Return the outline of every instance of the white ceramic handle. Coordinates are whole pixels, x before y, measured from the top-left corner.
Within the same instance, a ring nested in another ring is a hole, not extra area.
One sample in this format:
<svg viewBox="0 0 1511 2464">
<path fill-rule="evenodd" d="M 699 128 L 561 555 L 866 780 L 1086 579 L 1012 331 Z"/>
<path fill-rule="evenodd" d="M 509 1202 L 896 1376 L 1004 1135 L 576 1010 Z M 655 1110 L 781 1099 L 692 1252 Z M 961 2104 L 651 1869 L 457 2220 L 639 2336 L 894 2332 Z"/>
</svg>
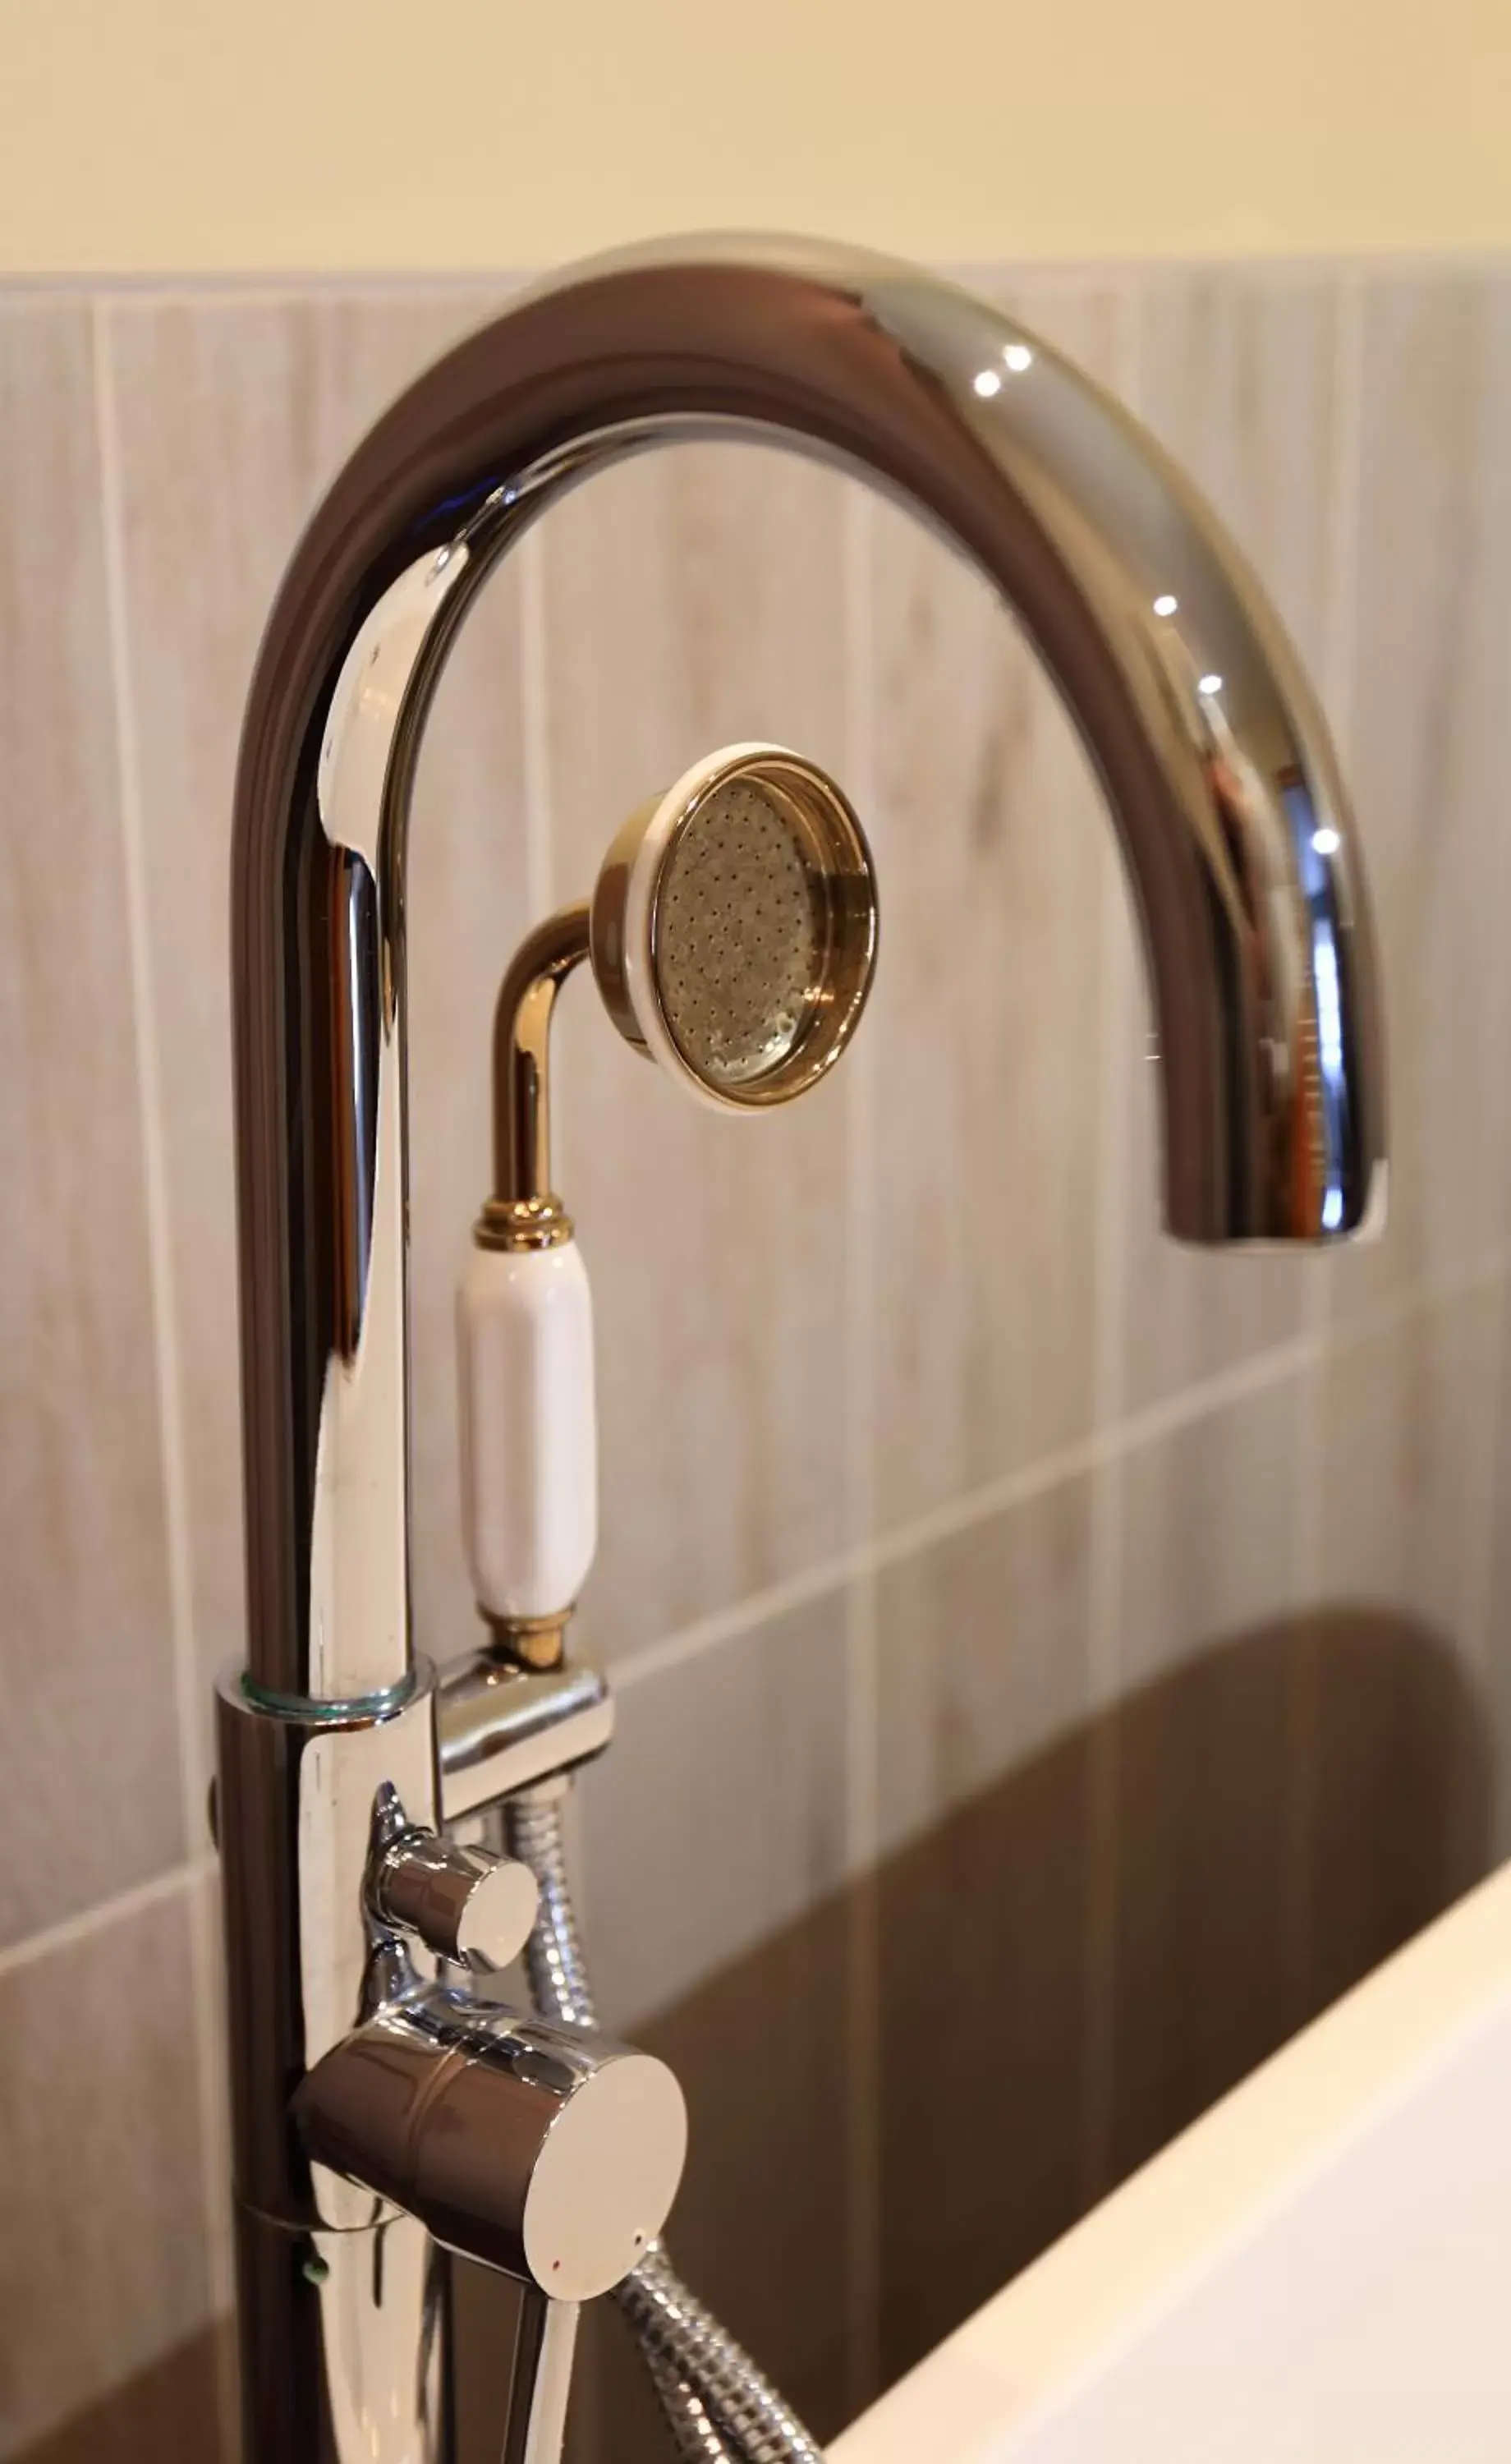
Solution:
<svg viewBox="0 0 1511 2464">
<path fill-rule="evenodd" d="M 586 1271 L 574 1241 L 530 1252 L 473 1249 L 460 1281 L 458 1294 L 459 1390 L 464 1535 L 469 1566 L 479 1605 L 491 1616 L 511 1618 L 549 1617 L 570 1609 L 592 1564 L 597 1533 L 597 1449 L 591 1295 Z"/>
</svg>

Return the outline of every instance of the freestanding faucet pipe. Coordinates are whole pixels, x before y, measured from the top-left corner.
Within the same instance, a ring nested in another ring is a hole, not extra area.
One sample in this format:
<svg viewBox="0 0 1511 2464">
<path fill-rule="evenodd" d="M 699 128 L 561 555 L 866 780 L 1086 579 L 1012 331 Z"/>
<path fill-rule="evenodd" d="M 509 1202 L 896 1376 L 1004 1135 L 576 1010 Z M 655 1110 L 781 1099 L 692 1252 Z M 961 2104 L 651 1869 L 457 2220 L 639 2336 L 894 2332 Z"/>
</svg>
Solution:
<svg viewBox="0 0 1511 2464">
<path fill-rule="evenodd" d="M 421 1834 L 440 1827 L 434 1677 L 413 1658 L 409 1617 L 405 1326 L 405 864 L 409 790 L 424 722 L 446 649 L 483 579 L 532 519 L 570 485 L 632 451 L 690 435 L 761 434 L 854 469 L 909 504 L 993 579 L 1040 649 L 1100 770 L 1136 900 L 1162 1062 L 1165 1211 L 1172 1231 L 1192 1242 L 1330 1240 L 1364 1224 L 1383 1185 L 1383 1110 L 1372 957 L 1352 830 L 1325 726 L 1283 631 L 1212 515 L 1137 423 L 1044 344 L 990 307 L 903 264 L 807 244 L 702 241 L 605 258 L 532 294 L 423 376 L 360 446 L 311 523 L 275 602 L 250 694 L 236 787 L 233 934 L 250 1666 L 221 1692 L 220 1834 L 225 1870 L 248 2464 L 446 2464 L 444 2277 L 425 2230 L 392 2191 L 404 2169 L 352 2157 L 326 2101 L 315 2148 L 291 2119 L 300 2081 L 349 2038 L 356 2053 L 322 2075 L 336 2096 L 357 2055 L 398 2035 L 421 2069 L 429 2052 L 382 2017 L 398 1956 L 372 1914 L 373 1803 L 387 1789 Z M 449 2082 L 486 2033 L 456 2022 L 447 2041 Z M 410 1947 L 404 1992 L 424 1991 L 427 1969 Z"/>
</svg>

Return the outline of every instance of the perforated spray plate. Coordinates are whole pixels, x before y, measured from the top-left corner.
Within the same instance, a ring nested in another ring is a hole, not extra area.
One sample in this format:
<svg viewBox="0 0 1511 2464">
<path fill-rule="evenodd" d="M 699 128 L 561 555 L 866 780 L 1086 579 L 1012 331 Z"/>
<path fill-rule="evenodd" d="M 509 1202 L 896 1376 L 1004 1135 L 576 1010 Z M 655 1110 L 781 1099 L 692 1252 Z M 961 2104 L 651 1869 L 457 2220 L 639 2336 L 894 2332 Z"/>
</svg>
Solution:
<svg viewBox="0 0 1511 2464">
<path fill-rule="evenodd" d="M 825 893 L 799 824 L 756 781 L 736 778 L 715 791 L 687 821 L 669 853 L 656 901 L 656 971 L 659 999 L 668 1025 L 689 1066 L 713 1085 L 749 1083 L 782 1066 L 805 1033 L 825 960 Z"/>
</svg>

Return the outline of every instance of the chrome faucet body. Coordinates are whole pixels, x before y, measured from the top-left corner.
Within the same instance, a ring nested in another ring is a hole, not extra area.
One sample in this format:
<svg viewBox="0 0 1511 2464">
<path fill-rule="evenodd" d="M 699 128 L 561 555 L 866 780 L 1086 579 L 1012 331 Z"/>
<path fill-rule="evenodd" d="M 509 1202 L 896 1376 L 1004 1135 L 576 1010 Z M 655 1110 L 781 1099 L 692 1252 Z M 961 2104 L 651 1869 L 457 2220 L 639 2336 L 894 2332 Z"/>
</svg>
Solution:
<svg viewBox="0 0 1511 2464">
<path fill-rule="evenodd" d="M 250 2464 L 449 2464 L 445 2271 L 439 2243 L 518 2259 L 517 2223 L 427 2189 L 356 2092 L 374 2048 L 400 2074 L 468 2082 L 448 2161 L 485 2163 L 520 2116 L 516 2052 L 502 2023 L 469 2016 L 448 1965 L 372 1919 L 373 1809 L 388 1791 L 422 1835 L 600 1749 L 608 1735 L 607 1697 L 584 1671 L 507 1672 L 481 1655 L 439 1683 L 411 1647 L 407 1463 L 405 874 L 409 787 L 440 665 L 481 583 L 530 522 L 567 488 L 625 454 L 687 436 L 756 435 L 831 459 L 900 497 L 990 576 L 1036 642 L 1100 770 L 1136 900 L 1162 1062 L 1165 1205 L 1172 1230 L 1190 1241 L 1324 1241 L 1360 1228 L 1384 1187 L 1381 1069 L 1371 949 L 1351 825 L 1325 727 L 1289 644 L 1230 542 L 1175 468 L 1121 407 L 1029 333 L 967 294 L 885 259 L 800 244 L 707 241 L 620 254 L 535 291 L 432 368 L 384 415 L 340 473 L 298 547 L 273 611 L 250 693 L 236 786 L 233 942 L 250 1662 L 221 1692 L 219 1829 L 225 1881 L 246 2446 Z"/>
</svg>

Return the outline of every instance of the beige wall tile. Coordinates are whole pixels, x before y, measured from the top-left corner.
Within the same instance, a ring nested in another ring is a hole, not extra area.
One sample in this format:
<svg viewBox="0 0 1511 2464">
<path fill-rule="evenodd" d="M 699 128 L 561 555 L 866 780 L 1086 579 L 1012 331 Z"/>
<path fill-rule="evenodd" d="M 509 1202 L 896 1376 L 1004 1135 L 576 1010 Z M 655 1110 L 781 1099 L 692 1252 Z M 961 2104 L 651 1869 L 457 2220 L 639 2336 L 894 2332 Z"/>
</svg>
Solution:
<svg viewBox="0 0 1511 2464">
<path fill-rule="evenodd" d="M 1372 275 L 1365 279 L 1355 634 L 1349 735 L 1351 778 L 1367 851 L 1380 943 L 1389 1047 L 1391 1153 L 1390 1226 L 1380 1245 L 1337 1262 L 1333 1303 L 1348 1315 L 1423 1281 L 1434 1288 L 1494 1252 L 1508 1233 L 1510 1116 L 1503 1092 L 1511 1043 L 1511 977 L 1504 960 L 1511 911 L 1511 794 L 1504 750 L 1504 704 L 1511 665 L 1511 271 Z"/>
<path fill-rule="evenodd" d="M 1336 276 L 1225 272 L 1152 279 L 1142 294 L 1138 402 L 1141 415 L 1212 499 L 1294 637 L 1319 693 L 1325 693 L 1333 578 L 1329 570 L 1337 491 L 1345 482 L 1339 444 L 1340 286 Z M 1226 1256 L 1175 1245 L 1159 1229 L 1159 1140 L 1156 1074 L 1148 1058 L 1148 1016 L 1140 982 L 1125 1045 L 1126 1215 L 1124 1400 L 1133 1410 L 1278 1343 L 1301 1329 L 1311 1286 L 1307 1261 L 1281 1255 Z"/>
<path fill-rule="evenodd" d="M 1072 2222 L 1080 2209 L 1087 2041 L 1087 1942 L 1090 1829 L 1089 1647 L 1091 1483 L 1078 1478 L 884 1570 L 878 1579 L 879 1799 L 886 1850 L 876 1881 L 880 2345 L 883 2379 L 895 2377 Z"/>
<path fill-rule="evenodd" d="M 0 464 L 8 475 L 0 566 L 0 1133 L 8 1186 L 0 1213 L 0 1645 L 8 1705 L 0 1764 L 0 1854 L 5 1871 L 0 1944 L 16 1940 L 171 1864 L 183 1852 L 160 1438 L 123 841 L 120 814 L 88 305 L 37 298 L 0 304 Z"/>
<path fill-rule="evenodd" d="M 16 2464 L 233 2464 L 233 2454 L 217 2436 L 217 2379 L 225 2338 L 223 2326 L 208 2327 L 83 2411 L 72 2415 L 56 2431 L 25 2448 Z"/>
<path fill-rule="evenodd" d="M 871 1177 L 864 1198 L 876 1252 L 872 1358 L 876 1519 L 885 1528 L 1084 1435 L 1094 1414 L 1105 880 L 1113 840 L 1099 790 L 1045 673 L 987 583 L 900 511 L 876 506 L 869 580 L 876 850 L 884 913 L 876 996 L 863 1033 L 873 1111 Z M 1099 376 L 1112 375 L 1118 306 L 1110 291 L 1039 285 L 1021 309 L 1026 319 Z"/>
<path fill-rule="evenodd" d="M 1112 2180 L 1130 2170 L 1281 2042 L 1295 2023 L 1289 1896 L 1294 1821 L 1294 1715 L 1300 1650 L 1298 1522 L 1301 1507 L 1307 1382 L 1292 1377 L 1141 1447 L 1105 1475 L 1121 1483 L 1120 1696 L 1108 1721 L 1112 1910 L 1107 2163 Z"/>
<path fill-rule="evenodd" d="M 1487 1559 L 1501 1298 L 1492 1283 L 1338 1341 L 1329 1352 L 1323 1376 L 1323 1524 L 1319 1594 L 1325 1604 L 1391 1603 L 1412 1617 L 1473 1673 L 1483 1663 L 1482 1603 Z"/>
<path fill-rule="evenodd" d="M 1511 1855 L 1511 1309 L 1502 1284 L 1488 1511 L 1490 1534 L 1483 1627 L 1486 1666 L 1486 1696 L 1493 1741 L 1494 1775 L 1491 1853 L 1497 1862 Z"/>
<path fill-rule="evenodd" d="M 1304 1375 L 1285 1376 L 1138 1447 L 1108 1467 L 1105 1477 L 1121 1483 L 1122 1566 L 1119 1592 L 1118 1669 L 1125 1688 L 1146 1683 L 1195 1653 L 1294 1609 L 1301 1578 L 1298 1541 L 1310 1388 Z"/>
<path fill-rule="evenodd" d="M 561 1130 L 557 1169 L 593 1274 L 599 1335 L 602 1535 L 580 1630 L 610 1657 L 829 1556 L 843 1540 L 846 1069 L 792 1109 L 758 1120 L 721 1119 L 693 1103 L 622 1044 L 586 983 L 564 1001 L 557 1076 Z M 783 453 L 730 445 L 665 451 L 598 478 L 545 519 L 544 535 L 554 894 L 586 895 L 613 832 L 630 809 L 720 742 L 763 737 L 788 742 L 843 774 L 843 481 Z"/>
<path fill-rule="evenodd" d="M 1511 1797 L 1486 1723 L 1511 1736 L 1501 1500 L 1504 1295 L 1489 1282 L 1429 1312 L 1354 1321 L 1413 1277 L 1459 1277 L 1506 1229 L 1498 1058 L 1511 1034 L 1499 961 L 1510 857 L 1495 731 L 1511 631 L 1505 277 L 1370 274 L 1366 282 L 1351 762 L 1387 945 L 1395 1101 L 1396 1229 L 1374 1256 L 1329 1270 L 1346 1331 L 1309 1390 L 1298 1376 L 1258 1389 L 1092 1477 L 1065 1482 L 875 1577 L 882 1864 L 846 1890 L 847 1615 L 842 1588 L 631 1680 L 612 1753 L 583 1778 L 587 1932 L 607 2022 L 645 2035 L 687 2084 L 694 2117 L 675 2247 L 702 2289 L 829 2435 L 857 2382 L 846 2374 L 858 2154 L 867 2146 L 876 2199 L 883 2375 L 893 2375 L 1074 2218 L 1084 2190 L 1088 2000 L 1110 2018 L 1107 2156 L 1123 2171 L 1474 1877 Z M 884 965 L 859 1046 L 833 1085 L 787 1116 L 728 1125 L 697 1111 L 619 1044 L 586 982 L 573 986 L 560 1036 L 558 1175 L 596 1279 L 603 1417 L 603 1545 L 582 1636 L 613 1656 L 829 1557 L 867 1443 L 883 1529 L 1087 1434 L 1097 1403 L 1105 1063 L 1131 948 L 1107 947 L 1112 842 L 1098 792 L 1045 682 L 983 585 L 879 504 L 848 536 L 847 482 L 750 448 L 665 452 L 593 483 L 542 529 L 545 640 L 527 645 L 516 564 L 465 632 L 443 689 L 416 795 L 411 969 L 416 1514 L 419 1639 L 442 1656 L 471 1639 L 456 1532 L 451 1283 L 487 1168 L 487 1028 L 497 974 L 528 914 L 523 744 L 543 715 L 552 895 L 587 889 L 625 809 L 721 739 L 769 734 L 874 780 Z M 0 428 L 19 489 L 0 558 L 0 730 L 8 798 L 48 834 L 10 829 L 0 1019 L 18 1185 L 40 1193 L 36 1213 L 6 1219 L 1 1540 L 28 1749 L 7 1769 L 7 1815 L 50 1857 L 12 1859 L 26 1929 L 181 1855 L 155 1393 L 86 310 L 53 301 L 0 309 Z M 195 1608 L 206 1668 L 240 1648 L 238 1434 L 225 921 L 230 793 L 240 704 L 277 575 L 324 477 L 390 393 L 487 302 L 481 292 L 120 302 L 108 314 Z M 0 1979 L 0 2145 L 21 2151 L 0 2234 L 0 2454 L 177 2451 L 208 2304 L 186 1900 Z M 1340 312 L 1331 275 L 1032 275 L 1012 286 L 1035 322 L 1106 378 L 1138 297 L 1144 412 L 1214 495 L 1316 667 L 1334 627 Z M 1150 1074 L 1131 1010 L 1125 1039 L 1124 1400 L 1137 1406 L 1296 1331 L 1307 1278 L 1293 1263 L 1181 1257 L 1155 1243 Z M 596 2347 L 573 2434 L 582 2458 L 657 2452 Z M 1092 1528 L 1122 1530 L 1118 1702 L 1093 1705 Z M 1308 1427 L 1318 1436 L 1315 1596 L 1303 1595 L 1300 1522 Z M 873 741 L 861 742 L 846 688 L 867 641 Z M 523 649 L 544 651 L 546 710 L 522 708 Z M 858 1309 L 852 1242 L 864 1207 L 876 1268 Z M 88 2209 L 51 2197 L 59 2166 L 99 2182 Z M 869 535 L 864 608 L 846 607 L 846 558 Z M 114 1195 L 108 1242 L 90 1210 L 102 1164 Z M 1088 1933 L 1108 1914 L 1108 1974 L 1090 1973 Z"/>
<path fill-rule="evenodd" d="M 5 2196 L 0 2205 L 0 2455 L 14 2456 L 173 2351 L 206 2323 L 208 2303 L 186 1898 L 181 1892 L 93 1935 L 86 1948 L 73 1944 L 0 1976 L 0 2146 L 5 2147 Z"/>
<path fill-rule="evenodd" d="M 710 1973 L 733 1962 L 837 1887 L 844 1859 L 844 1598 L 836 1591 L 621 1689 L 615 1743 L 579 1784 L 585 1855 L 587 1944 L 605 2025 L 618 2029 L 669 2006 Z"/>
<path fill-rule="evenodd" d="M 1076 2221 L 1081 2211 L 1088 2063 L 1087 1926 L 1091 1889 L 1088 1737 L 1076 1729 L 1018 1764 L 1001 1783 L 972 1797 L 887 1860 L 879 1877 L 877 2080 L 879 2345 L 883 2383 L 899 2376 Z"/>
<path fill-rule="evenodd" d="M 218 1859 L 210 1858 L 189 1884 L 188 1913 L 191 1929 L 192 1984 L 198 2023 L 201 2091 L 200 2125 L 204 2144 L 206 2236 L 213 2309 L 230 2312 L 234 2306 L 234 2234 L 230 2070 L 227 2021 L 222 1876 Z M 227 2338 L 220 2354 L 217 2376 L 223 2431 L 229 2438 L 239 2432 L 239 2404 L 233 2338 Z"/>
<path fill-rule="evenodd" d="M 882 1568 L 876 1578 L 879 1814 L 884 1852 L 930 1829 L 956 1806 L 1007 1781 L 1018 1767 L 1084 1722 L 1090 1709 L 1091 1480 L 1081 1475 Z"/>
<path fill-rule="evenodd" d="M 1299 2016 L 1309 2017 L 1344 1993 L 1477 1883 L 1496 1859 L 1494 1742 L 1478 1689 L 1466 1682 L 1463 1666 L 1414 1617 L 1377 1589 L 1372 1595 L 1324 1607 L 1308 1619 L 1304 1640 L 1303 1823 L 1297 1840 L 1300 1913 L 1297 1971 Z"/>
<path fill-rule="evenodd" d="M 194 1619 L 208 1673 L 243 1648 L 228 939 L 230 793 L 241 712 L 262 626 L 298 531 L 340 460 L 390 397 L 491 303 L 478 293 L 126 303 L 110 311 L 109 338 L 120 451 L 130 671 L 137 712 L 153 992 L 158 1021 L 179 1365 L 188 1482 Z M 525 918 L 515 576 L 505 575 L 484 595 L 443 682 L 416 788 L 410 932 L 416 1608 L 422 1642 L 447 1653 L 471 1642 L 472 1610 L 461 1565 L 455 1488 L 451 1286 L 487 1173 L 488 1030 L 493 986 Z"/>
<path fill-rule="evenodd" d="M 1493 1284 L 1338 1344 L 1325 1369 L 1320 1596 L 1306 1661 L 1309 1815 L 1304 1850 L 1309 1880 L 1303 1980 L 1308 2008 L 1323 2007 L 1478 1879 L 1494 1858 L 1497 1790 L 1495 1696 L 1504 1683 L 1504 1640 L 1496 1617 L 1492 1529 L 1500 1518 L 1496 1456 L 1503 1292 Z"/>
</svg>

